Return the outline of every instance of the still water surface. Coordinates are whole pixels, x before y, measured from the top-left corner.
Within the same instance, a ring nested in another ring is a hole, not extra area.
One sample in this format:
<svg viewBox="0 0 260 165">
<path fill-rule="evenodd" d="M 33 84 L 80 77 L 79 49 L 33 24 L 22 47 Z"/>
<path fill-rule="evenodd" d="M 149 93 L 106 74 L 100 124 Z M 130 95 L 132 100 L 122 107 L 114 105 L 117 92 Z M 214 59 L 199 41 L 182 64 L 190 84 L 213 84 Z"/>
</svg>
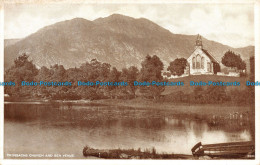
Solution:
<svg viewBox="0 0 260 165">
<path fill-rule="evenodd" d="M 238 141 L 246 141 L 251 140 L 251 137 L 248 125 L 244 123 L 234 122 L 219 125 L 204 121 L 192 120 L 174 115 L 171 111 L 163 110 L 138 109 L 128 107 L 110 106 L 94 105 L 50 104 L 33 104 L 14 103 L 5 105 L 4 142 L 4 148 L 5 158 L 7 154 L 73 154 L 75 158 L 84 158 L 82 155 L 82 150 L 85 145 L 99 149 L 109 149 L 122 148 L 127 149 L 132 148 L 136 149 L 141 148 L 141 150 L 155 148 L 157 152 L 185 154 L 191 154 L 191 148 L 200 141 L 204 144 L 209 143 L 216 143 Z"/>
</svg>

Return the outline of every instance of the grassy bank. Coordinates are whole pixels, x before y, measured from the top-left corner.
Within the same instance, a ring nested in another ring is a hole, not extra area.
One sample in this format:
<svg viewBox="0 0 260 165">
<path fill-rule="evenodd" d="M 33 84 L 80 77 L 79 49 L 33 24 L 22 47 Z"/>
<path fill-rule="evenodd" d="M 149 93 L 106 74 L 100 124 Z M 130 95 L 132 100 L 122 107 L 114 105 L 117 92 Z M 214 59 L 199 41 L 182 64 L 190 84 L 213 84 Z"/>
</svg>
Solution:
<svg viewBox="0 0 260 165">
<path fill-rule="evenodd" d="M 231 77 L 225 76 L 207 75 L 190 75 L 192 76 L 182 77 L 168 80 L 171 82 L 175 82 L 182 81 L 184 84 L 184 86 L 166 86 L 166 88 L 164 92 L 163 91 L 163 95 L 165 95 L 176 92 L 181 91 L 185 93 L 191 93 L 194 89 L 197 86 L 191 86 L 189 81 L 200 82 L 202 81 L 208 83 L 208 81 L 217 82 L 221 81 L 224 82 L 240 82 L 240 85 L 238 86 L 229 86 L 227 87 L 227 91 L 235 90 L 240 91 L 247 89 L 246 82 L 247 81 L 249 80 L 249 77 Z M 203 86 L 203 88 L 207 88 L 207 86 Z"/>
</svg>

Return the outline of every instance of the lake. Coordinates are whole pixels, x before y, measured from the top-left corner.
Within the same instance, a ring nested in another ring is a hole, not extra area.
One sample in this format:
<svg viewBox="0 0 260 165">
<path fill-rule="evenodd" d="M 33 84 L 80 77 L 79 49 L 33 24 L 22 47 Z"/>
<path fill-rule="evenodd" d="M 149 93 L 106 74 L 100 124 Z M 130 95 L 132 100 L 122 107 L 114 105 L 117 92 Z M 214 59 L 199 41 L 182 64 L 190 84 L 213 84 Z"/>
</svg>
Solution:
<svg viewBox="0 0 260 165">
<path fill-rule="evenodd" d="M 171 110 L 161 110 L 115 106 L 110 106 L 94 104 L 51 103 L 39 103 L 5 103 L 4 110 L 4 152 L 5 158 L 47 158 L 46 154 L 49 154 L 51 158 L 61 159 L 66 153 L 68 158 L 78 159 L 83 158 L 82 151 L 85 145 L 98 149 L 115 149 L 119 148 L 124 149 L 136 149 L 140 148 L 142 150 L 155 148 L 157 152 L 162 153 L 191 154 L 191 148 L 200 141 L 204 144 L 240 141 L 248 141 L 252 139 L 248 122 L 236 121 L 228 121 L 223 124 L 205 121 L 196 120 L 176 115 Z M 42 153 L 46 156 L 41 157 Z M 22 156 L 16 154 L 23 154 Z"/>
</svg>

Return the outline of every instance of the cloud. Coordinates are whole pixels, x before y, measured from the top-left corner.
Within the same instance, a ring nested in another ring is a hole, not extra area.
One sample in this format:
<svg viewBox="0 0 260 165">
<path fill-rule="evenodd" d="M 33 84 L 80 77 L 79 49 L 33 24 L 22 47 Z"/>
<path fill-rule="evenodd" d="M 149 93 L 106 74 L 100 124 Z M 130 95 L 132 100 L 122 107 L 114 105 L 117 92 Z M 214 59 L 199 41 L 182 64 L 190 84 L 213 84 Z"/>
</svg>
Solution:
<svg viewBox="0 0 260 165">
<path fill-rule="evenodd" d="M 100 4 L 86 4 L 82 5 L 78 4 L 46 4 L 42 5 L 36 4 L 7 4 L 5 7 L 5 38 L 22 38 L 27 36 L 45 26 L 61 21 L 71 19 L 77 17 L 81 17 L 89 20 L 93 20 L 102 17 L 106 17 L 112 14 L 116 13 L 138 18 L 142 17 L 150 20 L 167 29 L 176 34 L 187 34 L 192 35 L 200 33 L 203 36 L 211 40 L 213 40 L 235 47 L 240 47 L 250 45 L 254 45 L 254 6 L 250 4 Z"/>
</svg>

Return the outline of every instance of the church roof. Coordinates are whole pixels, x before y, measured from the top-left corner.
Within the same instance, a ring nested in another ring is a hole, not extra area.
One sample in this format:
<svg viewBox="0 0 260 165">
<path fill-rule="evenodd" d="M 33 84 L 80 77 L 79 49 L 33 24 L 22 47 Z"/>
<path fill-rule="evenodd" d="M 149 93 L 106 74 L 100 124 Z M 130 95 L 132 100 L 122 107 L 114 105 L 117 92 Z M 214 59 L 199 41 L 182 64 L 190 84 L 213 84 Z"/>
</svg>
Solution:
<svg viewBox="0 0 260 165">
<path fill-rule="evenodd" d="M 216 58 L 207 51 L 208 50 L 203 49 L 202 44 L 202 38 L 198 33 L 197 38 L 197 39 L 195 43 L 196 47 L 195 45 L 195 49 L 192 54 L 198 49 L 202 50 L 202 51 L 205 55 L 209 57 L 209 58 L 212 62 L 219 63 L 217 59 L 216 61 Z M 189 58 L 193 56 L 191 54 L 191 56 Z"/>
<path fill-rule="evenodd" d="M 201 49 L 210 59 L 212 62 L 220 63 L 214 58 L 215 57 L 211 55 L 207 50 L 203 49 Z"/>
</svg>

